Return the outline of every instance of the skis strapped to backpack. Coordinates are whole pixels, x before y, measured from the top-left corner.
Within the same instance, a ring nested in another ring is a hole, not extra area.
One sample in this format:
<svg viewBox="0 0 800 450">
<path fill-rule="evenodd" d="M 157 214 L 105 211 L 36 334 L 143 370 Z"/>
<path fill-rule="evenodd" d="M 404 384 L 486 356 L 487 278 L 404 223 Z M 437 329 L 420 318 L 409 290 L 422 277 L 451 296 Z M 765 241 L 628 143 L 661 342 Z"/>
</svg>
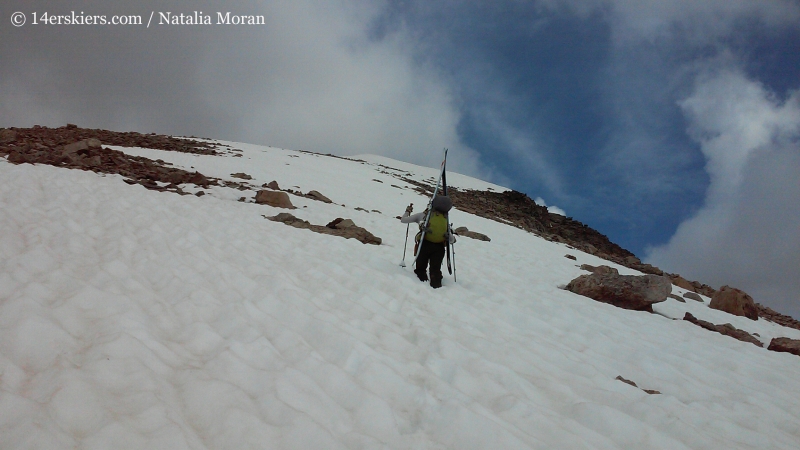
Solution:
<svg viewBox="0 0 800 450">
<path fill-rule="evenodd" d="M 449 213 L 445 215 L 447 222 L 447 234 L 448 238 L 446 240 L 446 256 L 448 273 L 454 275 L 454 282 L 457 281 L 455 270 L 455 258 L 454 243 L 452 243 L 450 238 L 453 234 L 452 225 L 449 220 Z M 443 195 L 447 196 L 448 194 L 447 184 L 446 180 L 445 161 L 442 168 L 442 189 Z M 451 250 L 452 252 L 452 266 L 451 263 Z"/>
<path fill-rule="evenodd" d="M 422 227 L 422 231 L 419 242 L 421 247 L 423 241 L 424 241 L 426 229 L 427 229 L 431 214 L 432 210 L 432 202 L 438 193 L 442 179 L 445 173 L 445 170 L 447 154 L 448 149 L 444 148 L 444 156 L 443 160 L 441 164 L 440 174 L 435 187 L 434 192 L 428 204 L 427 213 L 425 220 Z M 419 255 L 415 247 L 415 257 L 413 262 L 415 262 Z"/>
</svg>

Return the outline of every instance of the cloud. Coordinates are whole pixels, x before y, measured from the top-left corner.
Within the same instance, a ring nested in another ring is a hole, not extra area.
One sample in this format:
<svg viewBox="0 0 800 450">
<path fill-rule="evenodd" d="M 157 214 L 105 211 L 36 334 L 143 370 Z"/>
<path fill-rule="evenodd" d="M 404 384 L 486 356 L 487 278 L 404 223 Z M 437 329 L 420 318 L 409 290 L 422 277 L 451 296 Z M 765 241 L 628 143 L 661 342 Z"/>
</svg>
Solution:
<svg viewBox="0 0 800 450">
<path fill-rule="evenodd" d="M 556 206 L 548 206 L 545 201 L 545 200 L 540 197 L 537 197 L 534 201 L 537 205 L 547 207 L 548 212 L 551 213 L 560 215 L 566 217 L 567 215 L 564 210 Z"/>
<path fill-rule="evenodd" d="M 783 103 L 759 83 L 748 78 L 739 69 L 722 69 L 699 77 L 693 93 L 679 104 L 689 124 L 689 133 L 698 142 L 707 161 L 706 168 L 711 180 L 703 208 L 695 215 L 682 223 L 668 244 L 649 250 L 646 260 L 667 270 L 674 271 L 716 286 L 727 284 L 745 289 L 760 302 L 800 318 L 800 207 L 800 182 L 800 91 L 795 91 Z"/>
<path fill-rule="evenodd" d="M 399 27 L 377 39 L 370 35 L 371 25 L 385 4 L 356 0 L 328 3 L 300 0 L 290 2 L 249 0 L 223 5 L 218 2 L 141 2 L 133 8 L 128 1 L 84 1 L 80 7 L 88 13 L 149 15 L 150 11 L 169 11 L 190 14 L 197 10 L 213 16 L 221 9 L 235 14 L 264 14 L 267 24 L 253 27 L 153 25 L 149 27 L 0 27 L 0 55 L 4 61 L 14 61 L 0 68 L 0 107 L 2 126 L 62 125 L 68 122 L 84 126 L 220 138 L 343 155 L 374 153 L 429 166 L 439 166 L 442 147 L 451 148 L 451 169 L 489 179 L 494 175 L 482 166 L 477 152 L 462 143 L 456 129 L 460 116 L 448 84 L 442 80 L 436 69 L 415 59 L 414 40 Z M 29 2 L 30 11 L 70 12 L 56 11 L 51 2 Z"/>
</svg>

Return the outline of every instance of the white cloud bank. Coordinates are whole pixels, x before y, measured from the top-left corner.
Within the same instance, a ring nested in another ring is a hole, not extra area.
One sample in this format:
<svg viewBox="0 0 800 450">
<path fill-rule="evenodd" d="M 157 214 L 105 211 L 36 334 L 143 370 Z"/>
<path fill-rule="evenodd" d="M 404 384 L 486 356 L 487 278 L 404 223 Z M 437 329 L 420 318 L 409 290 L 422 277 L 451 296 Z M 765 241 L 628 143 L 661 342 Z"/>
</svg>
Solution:
<svg viewBox="0 0 800 450">
<path fill-rule="evenodd" d="M 0 122 L 0 126 L 63 125 L 68 122 L 90 127 L 202 136 L 344 155 L 373 153 L 432 167 L 439 166 L 442 148 L 451 149 L 450 169 L 481 178 L 493 178 L 479 166 L 478 153 L 462 143 L 456 129 L 461 116 L 449 86 L 433 68 L 421 64 L 415 55 L 416 41 L 401 28 L 379 39 L 371 35 L 374 20 L 388 5 L 364 0 L 346 0 L 329 4 L 309 0 L 283 1 L 243 0 L 230 8 L 234 12 L 263 15 L 267 24 L 249 27 L 156 25 L 150 28 L 62 27 L 60 33 L 29 27 L 0 30 L 0 58 L 15 62 L 0 69 Z M 175 0 L 149 1 L 136 7 L 149 11 L 213 11 L 220 6 L 203 0 L 189 7 Z M 85 7 L 101 12 L 130 10 L 130 6 L 120 0 L 87 0 Z M 29 8 L 47 9 L 47 2 L 35 1 Z"/>
<path fill-rule="evenodd" d="M 698 142 L 707 161 L 706 170 L 711 179 L 703 208 L 695 215 L 682 223 L 668 244 L 649 250 L 646 260 L 665 269 L 718 286 L 727 284 L 746 289 L 757 301 L 800 318 L 800 92 L 795 92 L 782 101 L 769 92 L 759 83 L 751 80 L 737 70 L 722 70 L 699 78 L 692 95 L 681 102 L 680 106 L 690 126 L 689 133 Z"/>
</svg>

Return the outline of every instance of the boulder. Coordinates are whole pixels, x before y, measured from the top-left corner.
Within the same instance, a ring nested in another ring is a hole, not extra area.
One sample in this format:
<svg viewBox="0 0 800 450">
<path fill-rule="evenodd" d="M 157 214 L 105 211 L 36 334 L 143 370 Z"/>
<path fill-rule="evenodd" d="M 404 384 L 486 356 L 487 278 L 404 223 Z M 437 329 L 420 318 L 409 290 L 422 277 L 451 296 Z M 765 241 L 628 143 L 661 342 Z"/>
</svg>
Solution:
<svg viewBox="0 0 800 450">
<path fill-rule="evenodd" d="M 703 302 L 703 300 L 701 296 L 696 293 L 692 292 L 687 292 L 683 294 L 683 297 L 694 300 L 699 302 Z"/>
<path fill-rule="evenodd" d="M 625 309 L 652 311 L 652 304 L 665 301 L 671 290 L 672 285 L 669 278 L 655 275 L 633 276 L 620 275 L 616 269 L 606 266 L 596 267 L 592 275 L 582 275 L 574 279 L 566 286 L 565 290 Z"/>
<path fill-rule="evenodd" d="M 758 320 L 758 310 L 753 299 L 745 292 L 729 286 L 724 286 L 713 295 L 709 306 L 714 309 L 720 310 L 734 315 L 747 317 L 752 320 Z"/>
<path fill-rule="evenodd" d="M 779 352 L 786 352 L 794 354 L 800 356 L 800 340 L 797 340 L 784 337 L 779 337 L 777 338 L 773 338 L 768 347 L 768 350 Z"/>
<path fill-rule="evenodd" d="M 230 175 L 232 176 L 230 177 L 237 178 L 246 180 L 250 180 L 254 179 L 249 175 L 245 173 L 235 173 Z"/>
<path fill-rule="evenodd" d="M 255 202 L 259 204 L 264 204 L 275 207 L 291 209 L 296 209 L 291 202 L 287 193 L 281 191 L 261 190 L 256 193 Z"/>
<path fill-rule="evenodd" d="M 332 201 L 328 198 L 322 194 L 315 190 L 311 190 L 307 195 L 312 198 L 323 202 L 326 203 L 332 203 Z"/>
<path fill-rule="evenodd" d="M 275 190 L 280 190 L 279 186 L 277 182 L 277 181 L 274 180 L 269 183 L 262 186 L 262 187 L 266 187 Z"/>
<path fill-rule="evenodd" d="M 668 298 L 671 298 L 675 300 L 680 302 L 685 303 L 685 300 L 681 297 L 671 293 L 669 295 L 668 293 Z"/>
<path fill-rule="evenodd" d="M 478 232 L 470 231 L 465 227 L 459 227 L 454 230 L 455 235 L 467 237 L 478 240 L 479 240 L 488 242 L 492 240 L 486 235 Z"/>
</svg>

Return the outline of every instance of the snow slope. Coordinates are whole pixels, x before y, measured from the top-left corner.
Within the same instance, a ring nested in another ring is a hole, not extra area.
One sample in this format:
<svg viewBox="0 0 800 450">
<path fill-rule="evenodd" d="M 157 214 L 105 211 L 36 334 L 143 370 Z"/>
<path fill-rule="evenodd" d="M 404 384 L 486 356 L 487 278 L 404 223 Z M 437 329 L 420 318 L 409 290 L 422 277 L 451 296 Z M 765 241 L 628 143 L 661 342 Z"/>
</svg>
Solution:
<svg viewBox="0 0 800 450">
<path fill-rule="evenodd" d="M 214 186 L 201 197 L 161 193 L 122 183 L 121 178 L 47 166 L 13 165 L 0 158 L 0 398 L 0 448 L 73 449 L 361 448 L 792 449 L 800 448 L 800 357 L 772 352 L 677 320 L 686 310 L 703 319 L 757 332 L 767 344 L 774 335 L 800 339 L 800 331 L 728 315 L 698 303 L 669 300 L 655 307 L 659 315 L 622 310 L 559 289 L 582 272 L 577 266 L 607 262 L 500 223 L 454 211 L 452 221 L 492 237 L 491 243 L 461 238 L 456 245 L 458 284 L 446 275 L 443 289 L 433 290 L 400 265 L 406 229 L 395 219 L 411 201 L 419 212 L 427 201 L 391 173 L 409 173 L 415 181 L 436 177 L 436 171 L 369 155 L 357 161 L 245 144 L 225 143 L 238 150 L 223 156 L 203 156 L 146 149 L 116 148 L 224 179 L 237 172 L 250 174 L 256 187 L 275 179 L 282 188 L 323 192 L 334 204 L 292 196 L 295 215 L 318 225 L 346 216 L 384 240 L 380 247 L 297 229 L 263 219 L 283 210 L 235 200 L 255 193 Z M 450 185 L 501 191 L 503 187 L 448 173 Z M 652 395 L 614 379 L 619 375 L 661 395 Z"/>
</svg>

